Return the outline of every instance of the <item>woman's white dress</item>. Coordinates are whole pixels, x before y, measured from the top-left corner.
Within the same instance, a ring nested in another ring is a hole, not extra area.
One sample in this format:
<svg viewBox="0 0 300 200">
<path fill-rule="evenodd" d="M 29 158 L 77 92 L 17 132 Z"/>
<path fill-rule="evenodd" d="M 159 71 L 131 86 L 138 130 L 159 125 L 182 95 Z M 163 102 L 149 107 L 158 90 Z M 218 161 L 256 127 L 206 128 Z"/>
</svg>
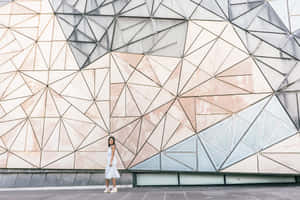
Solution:
<svg viewBox="0 0 300 200">
<path fill-rule="evenodd" d="M 105 171 L 105 178 L 107 179 L 116 178 L 120 178 L 120 175 L 117 169 L 117 164 L 116 153 L 115 151 L 114 157 L 112 162 L 112 166 L 108 166 L 110 165 L 111 155 L 112 157 L 112 151 L 111 147 L 108 148 L 107 157 L 107 163 Z"/>
</svg>

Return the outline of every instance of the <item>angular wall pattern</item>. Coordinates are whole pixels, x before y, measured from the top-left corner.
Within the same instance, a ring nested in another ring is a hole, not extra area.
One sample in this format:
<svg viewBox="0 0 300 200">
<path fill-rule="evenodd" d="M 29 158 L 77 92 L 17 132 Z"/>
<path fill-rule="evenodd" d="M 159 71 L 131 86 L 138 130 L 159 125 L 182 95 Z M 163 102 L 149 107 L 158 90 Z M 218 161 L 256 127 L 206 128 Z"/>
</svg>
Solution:
<svg viewBox="0 0 300 200">
<path fill-rule="evenodd" d="M 116 136 L 118 165 L 119 169 L 178 171 L 280 173 L 300 173 L 297 164 L 300 151 L 298 142 L 300 123 L 299 107 L 300 25 L 299 20 L 300 6 L 297 0 L 258 0 L 254 1 L 234 0 L 93 0 L 16 0 L 0 2 L 0 168 L 104 169 L 106 162 L 107 138 L 111 135 Z"/>
</svg>

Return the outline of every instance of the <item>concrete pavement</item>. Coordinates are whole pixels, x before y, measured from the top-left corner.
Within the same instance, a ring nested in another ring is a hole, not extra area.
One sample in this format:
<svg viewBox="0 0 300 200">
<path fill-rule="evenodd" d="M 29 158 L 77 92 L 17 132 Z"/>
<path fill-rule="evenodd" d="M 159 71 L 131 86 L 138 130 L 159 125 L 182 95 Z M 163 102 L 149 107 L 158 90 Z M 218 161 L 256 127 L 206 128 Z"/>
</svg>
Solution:
<svg viewBox="0 0 300 200">
<path fill-rule="evenodd" d="M 0 192 L 0 199 L 3 200 L 228 200 L 295 200 L 300 199 L 300 186 L 236 186 L 232 187 L 226 186 L 228 187 L 163 187 L 129 188 L 120 188 L 118 193 L 105 194 L 102 190 L 97 189 L 81 190 L 60 190 L 38 191 L 5 191 Z"/>
</svg>

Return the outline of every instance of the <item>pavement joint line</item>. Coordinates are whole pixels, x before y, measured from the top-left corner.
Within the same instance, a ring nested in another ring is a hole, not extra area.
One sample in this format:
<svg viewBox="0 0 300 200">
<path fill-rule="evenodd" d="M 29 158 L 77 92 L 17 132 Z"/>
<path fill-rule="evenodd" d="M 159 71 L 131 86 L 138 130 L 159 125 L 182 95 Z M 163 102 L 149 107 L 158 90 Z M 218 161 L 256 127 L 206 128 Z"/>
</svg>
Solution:
<svg viewBox="0 0 300 200">
<path fill-rule="evenodd" d="M 183 192 L 184 196 L 184 199 L 187 200 L 188 200 L 186 193 L 186 191 Z"/>
<path fill-rule="evenodd" d="M 148 194 L 148 192 L 145 192 L 144 196 L 143 196 L 142 200 L 145 200 Z"/>
<path fill-rule="evenodd" d="M 119 200 L 122 200 L 128 197 L 126 196 L 129 196 L 130 192 L 128 192 Z"/>
<path fill-rule="evenodd" d="M 105 189 L 105 185 L 96 185 L 94 186 L 62 186 L 44 187 L 25 187 L 7 188 L 0 188 L 0 192 L 15 191 L 37 191 L 58 190 L 92 190 Z M 133 188 L 133 186 L 131 185 L 118 185 L 117 188 Z"/>
</svg>

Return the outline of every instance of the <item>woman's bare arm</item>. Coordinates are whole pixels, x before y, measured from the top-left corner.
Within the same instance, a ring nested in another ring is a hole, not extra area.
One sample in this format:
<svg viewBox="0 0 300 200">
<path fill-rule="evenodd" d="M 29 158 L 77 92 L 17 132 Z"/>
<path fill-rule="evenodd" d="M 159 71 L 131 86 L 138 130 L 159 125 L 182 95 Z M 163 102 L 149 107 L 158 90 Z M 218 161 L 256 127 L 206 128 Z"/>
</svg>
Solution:
<svg viewBox="0 0 300 200">
<path fill-rule="evenodd" d="M 112 166 L 112 162 L 114 157 L 115 151 L 115 145 L 113 145 L 111 146 L 112 152 L 112 154 L 110 162 L 110 166 Z"/>
</svg>

